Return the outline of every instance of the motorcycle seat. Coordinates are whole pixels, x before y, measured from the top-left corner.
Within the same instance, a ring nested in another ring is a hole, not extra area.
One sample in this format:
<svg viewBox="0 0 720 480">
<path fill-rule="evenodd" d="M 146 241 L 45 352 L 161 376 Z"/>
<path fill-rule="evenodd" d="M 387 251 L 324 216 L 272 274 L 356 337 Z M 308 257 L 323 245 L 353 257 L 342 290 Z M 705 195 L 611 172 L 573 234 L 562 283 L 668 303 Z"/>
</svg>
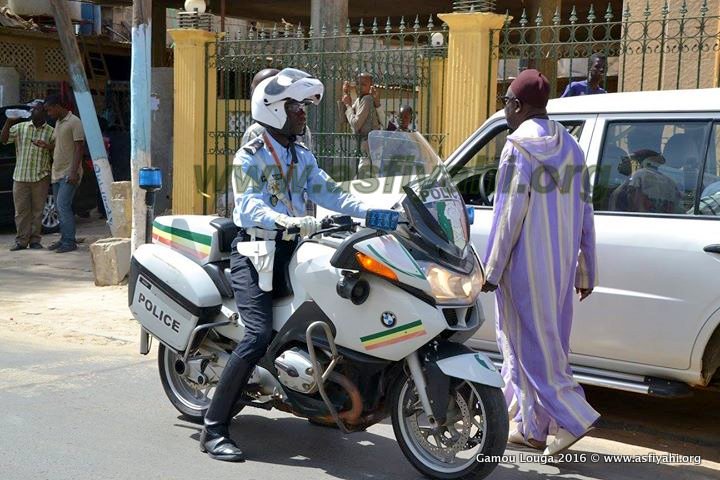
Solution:
<svg viewBox="0 0 720 480">
<path fill-rule="evenodd" d="M 215 285 L 221 296 L 225 298 L 234 298 L 230 276 L 229 260 L 222 260 L 224 261 L 209 263 L 203 266 L 203 268 Z"/>
</svg>

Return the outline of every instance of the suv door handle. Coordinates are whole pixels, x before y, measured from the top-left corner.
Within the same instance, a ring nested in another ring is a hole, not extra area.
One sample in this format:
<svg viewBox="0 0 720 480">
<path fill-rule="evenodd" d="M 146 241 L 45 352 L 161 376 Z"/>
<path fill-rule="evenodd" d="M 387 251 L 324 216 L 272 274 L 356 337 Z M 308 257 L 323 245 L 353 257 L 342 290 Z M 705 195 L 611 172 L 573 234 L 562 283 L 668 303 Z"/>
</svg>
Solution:
<svg viewBox="0 0 720 480">
<path fill-rule="evenodd" d="M 720 244 L 711 244 L 704 247 L 704 251 L 709 253 L 713 253 L 720 254 Z"/>
</svg>

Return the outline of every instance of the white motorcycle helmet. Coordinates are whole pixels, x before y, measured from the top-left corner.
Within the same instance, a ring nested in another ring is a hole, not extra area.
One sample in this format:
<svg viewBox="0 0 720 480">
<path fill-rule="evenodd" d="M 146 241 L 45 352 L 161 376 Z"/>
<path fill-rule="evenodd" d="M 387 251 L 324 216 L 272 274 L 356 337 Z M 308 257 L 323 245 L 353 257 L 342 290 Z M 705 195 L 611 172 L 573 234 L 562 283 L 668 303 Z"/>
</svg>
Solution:
<svg viewBox="0 0 720 480">
<path fill-rule="evenodd" d="M 288 129 L 289 128 L 285 105 L 288 100 L 307 103 L 318 104 L 322 98 L 324 90 L 322 82 L 305 72 L 291 68 L 285 68 L 276 75 L 262 81 L 254 90 L 251 101 L 251 112 L 254 120 L 267 128 L 278 131 L 283 134 L 289 134 Z"/>
</svg>

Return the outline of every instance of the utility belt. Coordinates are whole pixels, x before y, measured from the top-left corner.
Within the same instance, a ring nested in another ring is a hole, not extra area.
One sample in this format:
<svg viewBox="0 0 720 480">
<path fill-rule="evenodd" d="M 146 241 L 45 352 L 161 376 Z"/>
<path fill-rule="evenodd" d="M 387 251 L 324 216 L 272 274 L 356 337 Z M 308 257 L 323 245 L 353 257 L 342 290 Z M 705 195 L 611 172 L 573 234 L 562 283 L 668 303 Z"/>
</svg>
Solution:
<svg viewBox="0 0 720 480">
<path fill-rule="evenodd" d="M 296 243 L 299 237 L 299 234 L 288 234 L 281 230 L 270 230 L 254 227 L 246 229 L 242 228 L 239 229 L 238 234 L 241 238 L 242 242 L 261 240 L 283 242 L 289 242 Z"/>
<path fill-rule="evenodd" d="M 283 236 L 283 232 L 276 230 L 268 230 L 255 227 L 249 228 L 240 228 L 237 235 L 240 236 L 242 242 L 259 240 L 274 241 L 281 241 Z"/>
</svg>

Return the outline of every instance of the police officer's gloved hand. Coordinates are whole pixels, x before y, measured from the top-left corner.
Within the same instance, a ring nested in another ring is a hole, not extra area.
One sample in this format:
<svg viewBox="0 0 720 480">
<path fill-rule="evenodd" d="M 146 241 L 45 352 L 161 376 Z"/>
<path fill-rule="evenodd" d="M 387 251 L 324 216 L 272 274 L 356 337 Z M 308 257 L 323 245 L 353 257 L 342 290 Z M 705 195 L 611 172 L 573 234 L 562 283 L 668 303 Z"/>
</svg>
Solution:
<svg viewBox="0 0 720 480">
<path fill-rule="evenodd" d="M 303 237 L 314 234 L 318 228 L 318 222 L 313 216 L 295 217 L 291 217 L 281 214 L 275 221 L 277 225 L 289 230 L 294 227 L 299 228 L 299 235 Z"/>
</svg>

